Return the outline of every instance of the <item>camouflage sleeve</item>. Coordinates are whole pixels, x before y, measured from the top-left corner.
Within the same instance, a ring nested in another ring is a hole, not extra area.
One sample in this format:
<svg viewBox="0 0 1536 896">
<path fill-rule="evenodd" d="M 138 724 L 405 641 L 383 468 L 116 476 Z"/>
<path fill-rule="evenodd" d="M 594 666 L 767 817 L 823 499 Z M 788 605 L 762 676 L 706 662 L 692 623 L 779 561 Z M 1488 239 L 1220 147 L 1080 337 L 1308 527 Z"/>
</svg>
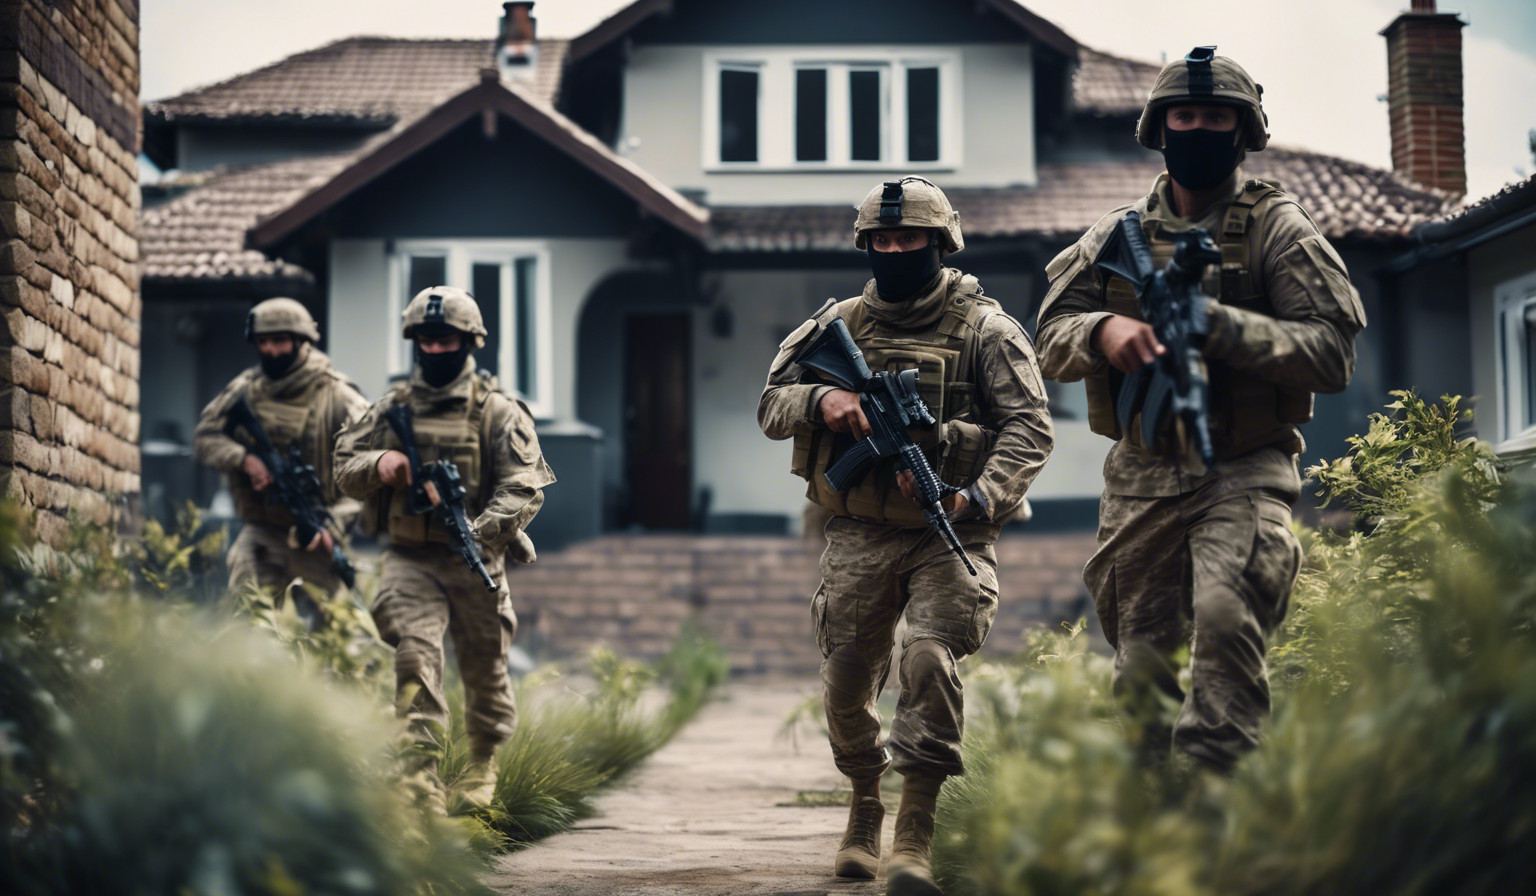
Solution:
<svg viewBox="0 0 1536 896">
<path fill-rule="evenodd" d="M 483 545 L 496 550 L 510 550 L 515 560 L 532 562 L 532 545 L 523 532 L 542 506 L 544 499 L 542 489 L 556 481 L 554 474 L 543 458 L 531 414 L 520 403 L 504 398 L 493 398 L 497 406 L 488 410 L 494 415 L 489 424 L 490 444 L 482 446 L 490 460 L 489 473 L 495 486 L 486 507 L 472 523 L 477 537 Z"/>
<path fill-rule="evenodd" d="M 1366 323 L 1363 309 L 1341 258 L 1302 210 L 1289 201 L 1268 215 L 1261 235 L 1264 264 L 1259 274 L 1275 316 L 1213 303 L 1207 356 L 1282 386 L 1324 393 L 1343 391 L 1353 374 L 1356 336 Z"/>
<path fill-rule="evenodd" d="M 336 437 L 333 460 L 335 483 L 342 494 L 357 499 L 364 499 L 384 486 L 377 469 L 378 460 L 386 451 L 373 446 L 381 443 L 380 434 L 384 427 L 382 414 L 391 404 L 391 396 L 385 396 L 368 408 L 362 415 L 342 429 Z"/>
<path fill-rule="evenodd" d="M 803 370 L 792 360 L 803 346 L 813 338 L 818 330 L 818 319 L 813 317 L 807 320 L 784 340 L 770 370 L 767 382 L 758 404 L 758 419 L 762 432 L 771 439 L 780 440 L 793 437 L 798 429 L 820 425 L 819 403 L 827 393 L 834 390 L 833 386 L 801 383 Z"/>
<path fill-rule="evenodd" d="M 1091 262 L 1096 250 L 1090 250 L 1094 231 L 1090 231 L 1080 241 L 1058 255 L 1045 269 L 1051 285 L 1042 303 L 1038 318 L 1037 335 L 1041 373 L 1050 379 L 1061 382 L 1074 382 L 1101 371 L 1108 360 L 1092 346 L 1093 333 L 1102 321 L 1114 315 L 1104 309 L 1101 284 Z"/>
<path fill-rule="evenodd" d="M 247 451 L 245 446 L 222 431 L 229 408 L 244 391 L 249 381 L 248 375 L 242 374 L 230 382 L 202 411 L 193 436 L 193 456 L 198 463 L 222 473 L 231 474 L 239 471 Z"/>
<path fill-rule="evenodd" d="M 326 422 L 325 437 L 331 441 L 330 470 L 322 471 L 322 490 L 327 501 L 327 509 L 333 524 L 331 528 L 333 537 L 340 538 L 352 525 L 362 508 L 361 502 L 341 491 L 334 474 L 337 463 L 334 446 L 336 437 L 348 427 L 362 418 L 369 411 L 369 403 L 353 383 L 344 379 L 336 383 L 329 409 L 330 415 Z"/>
<path fill-rule="evenodd" d="M 1054 435 L 1044 386 L 1034 350 L 1021 325 L 1007 314 L 991 314 L 983 321 L 977 364 L 983 426 L 996 433 L 996 439 L 971 493 L 980 497 L 978 511 L 992 522 L 1003 523 L 1017 515 L 1024 504 L 1026 491 L 1045 464 L 1053 448 Z"/>
</svg>

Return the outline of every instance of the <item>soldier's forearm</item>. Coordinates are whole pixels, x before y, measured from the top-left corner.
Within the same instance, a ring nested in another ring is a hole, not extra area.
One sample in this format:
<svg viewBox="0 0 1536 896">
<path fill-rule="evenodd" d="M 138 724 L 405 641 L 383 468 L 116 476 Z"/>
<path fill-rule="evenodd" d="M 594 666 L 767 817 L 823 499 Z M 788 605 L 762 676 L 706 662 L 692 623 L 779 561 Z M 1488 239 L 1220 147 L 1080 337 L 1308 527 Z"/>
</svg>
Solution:
<svg viewBox="0 0 1536 896">
<path fill-rule="evenodd" d="M 1249 372 L 1278 385 L 1321 393 L 1336 393 L 1345 390 L 1353 373 L 1355 354 L 1354 341 L 1332 322 L 1316 317 L 1299 320 L 1281 320 L 1262 314 L 1229 306 L 1213 304 L 1211 308 L 1211 332 L 1205 351 L 1207 357 L 1225 362 L 1233 368 Z"/>
<path fill-rule="evenodd" d="M 1107 362 L 1104 356 L 1093 348 L 1092 335 L 1102 322 L 1113 315 L 1109 312 L 1096 311 L 1055 315 L 1043 322 L 1037 335 L 1036 346 L 1041 372 L 1045 377 L 1060 382 L 1075 382 L 1100 371 Z"/>
<path fill-rule="evenodd" d="M 1047 461 L 1054 443 L 1053 427 L 1047 415 L 1031 413 L 1020 413 L 1006 420 L 974 486 L 982 497 L 983 516 L 996 523 L 1006 522 L 1014 517 L 1022 506 L 1028 489 Z"/>
<path fill-rule="evenodd" d="M 366 498 L 384 485 L 378 470 L 378 461 L 386 452 L 382 450 L 371 450 L 349 455 L 338 455 L 335 460 L 337 488 L 345 495 L 360 500 Z"/>
<path fill-rule="evenodd" d="M 193 458 L 202 465 L 223 473 L 231 474 L 239 471 L 247 451 L 245 447 L 229 436 L 216 432 L 199 432 L 193 439 Z"/>
<path fill-rule="evenodd" d="M 793 437 L 798 428 L 820 424 L 819 401 L 835 387 L 824 385 L 796 385 L 770 385 L 762 395 L 758 408 L 758 420 L 763 432 L 771 439 L 780 440 Z"/>
<path fill-rule="evenodd" d="M 503 548 L 514 538 L 517 532 L 526 529 L 542 507 L 544 496 L 542 490 L 534 488 L 517 487 L 498 489 L 486 508 L 473 522 L 472 527 L 482 542 L 488 546 Z"/>
</svg>

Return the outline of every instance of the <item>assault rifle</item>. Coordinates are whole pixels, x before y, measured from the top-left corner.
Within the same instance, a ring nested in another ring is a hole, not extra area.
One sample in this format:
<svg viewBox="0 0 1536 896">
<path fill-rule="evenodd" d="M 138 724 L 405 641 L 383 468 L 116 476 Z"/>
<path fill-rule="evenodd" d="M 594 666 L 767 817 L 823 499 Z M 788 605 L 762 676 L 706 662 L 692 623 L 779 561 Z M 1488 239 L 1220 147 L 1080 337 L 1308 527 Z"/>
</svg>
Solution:
<svg viewBox="0 0 1536 896">
<path fill-rule="evenodd" d="M 244 395 L 240 395 L 228 410 L 223 432 L 233 438 L 236 430 L 243 429 L 254 446 L 254 453 L 271 474 L 273 480 L 272 491 L 294 519 L 297 537 L 301 546 L 307 547 L 332 520 L 324 505 L 320 481 L 314 467 L 306 463 L 297 444 L 290 445 L 286 456 L 275 447 Z M 355 588 L 355 569 L 338 540 L 332 547 L 330 567 L 349 589 Z"/>
<path fill-rule="evenodd" d="M 1206 266 L 1220 263 L 1220 253 L 1207 230 L 1195 228 L 1176 235 L 1174 255 L 1164 270 L 1157 270 L 1137 212 L 1130 211 L 1119 221 L 1093 263 L 1101 272 L 1127 280 L 1138 299 L 1142 318 L 1150 324 L 1157 340 L 1167 352 L 1125 378 L 1117 400 L 1117 416 L 1122 431 L 1129 431 L 1132 418 L 1139 410 L 1142 416 L 1142 443 L 1152 447 L 1159 428 L 1172 416 L 1182 422 L 1185 438 L 1192 439 L 1207 468 L 1214 466 L 1215 458 L 1208 422 L 1208 383 L 1202 349 L 1209 333 L 1208 300 L 1200 288 Z"/>
<path fill-rule="evenodd" d="M 410 405 L 396 404 L 387 409 L 383 416 L 401 444 L 410 466 L 411 486 L 406 495 L 406 510 L 413 515 L 431 514 L 449 533 L 455 547 L 472 570 L 477 574 L 488 591 L 498 591 L 497 584 L 487 571 L 467 521 L 464 505 L 466 491 L 456 465 L 446 459 L 423 464 L 416 446 Z M 433 485 L 440 501 L 434 505 L 426 489 L 428 482 Z"/>
<path fill-rule="evenodd" d="M 937 422 L 917 391 L 918 370 L 872 372 L 841 318 L 836 319 L 796 356 L 796 363 L 859 395 L 861 406 L 872 433 L 845 451 L 824 474 L 832 488 L 842 493 L 862 480 L 877 461 L 895 457 L 896 468 L 912 473 L 926 522 L 938 531 L 963 562 L 970 575 L 977 576 L 977 571 L 961 544 L 940 502 L 960 490 L 941 481 L 907 430 L 912 427 L 932 427 Z"/>
</svg>

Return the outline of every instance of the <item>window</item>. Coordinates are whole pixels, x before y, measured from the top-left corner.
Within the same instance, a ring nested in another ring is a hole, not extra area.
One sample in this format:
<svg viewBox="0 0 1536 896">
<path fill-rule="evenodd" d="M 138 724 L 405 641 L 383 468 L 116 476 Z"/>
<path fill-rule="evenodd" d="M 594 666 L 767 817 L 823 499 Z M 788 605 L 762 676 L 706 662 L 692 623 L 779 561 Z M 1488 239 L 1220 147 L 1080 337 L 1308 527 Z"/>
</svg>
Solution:
<svg viewBox="0 0 1536 896">
<path fill-rule="evenodd" d="M 827 72 L 825 68 L 801 68 L 796 70 L 796 162 L 823 162 L 827 160 Z"/>
<path fill-rule="evenodd" d="M 468 290 L 478 302 L 487 331 L 484 347 L 474 352 L 478 365 L 496 374 L 500 388 L 525 400 L 538 414 L 550 415 L 552 359 L 547 348 L 551 341 L 547 252 L 542 244 L 499 240 L 467 240 L 450 242 L 397 241 L 391 269 L 391 320 L 396 322 L 407 303 L 421 289 L 444 284 Z M 411 369 L 412 351 L 409 341 L 393 342 L 389 366 L 397 374 Z"/>
<path fill-rule="evenodd" d="M 1499 389 L 1502 394 L 1502 438 L 1508 440 L 1536 431 L 1536 273 L 1502 285 L 1495 291 L 1498 326 Z"/>
<path fill-rule="evenodd" d="M 720 69 L 719 107 L 720 135 L 719 155 L 722 162 L 753 162 L 758 160 L 759 74 L 754 66 L 725 66 Z"/>
<path fill-rule="evenodd" d="M 716 170 L 835 169 L 910 169 L 913 165 L 950 168 L 960 164 L 959 53 L 932 49 L 826 48 L 805 47 L 705 53 L 705 107 L 719 112 L 705 117 L 705 167 Z"/>
</svg>

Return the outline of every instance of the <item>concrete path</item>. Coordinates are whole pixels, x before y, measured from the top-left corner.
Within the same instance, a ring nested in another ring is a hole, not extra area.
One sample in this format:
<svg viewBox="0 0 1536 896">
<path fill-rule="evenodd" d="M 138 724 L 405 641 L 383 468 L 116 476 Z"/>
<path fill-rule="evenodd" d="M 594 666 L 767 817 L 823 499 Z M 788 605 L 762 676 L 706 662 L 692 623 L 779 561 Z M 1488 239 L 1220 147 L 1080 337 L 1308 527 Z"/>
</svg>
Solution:
<svg viewBox="0 0 1536 896">
<path fill-rule="evenodd" d="M 798 806 L 797 794 L 846 789 L 845 779 L 835 771 L 825 739 L 814 733 L 800 738 L 798 752 L 778 733 L 795 704 L 820 687 L 813 681 L 769 682 L 733 682 L 666 746 L 616 787 L 598 798 L 598 814 L 565 833 L 499 859 L 486 882 L 501 892 L 523 896 L 668 896 L 727 894 L 746 896 L 884 893 L 883 882 L 849 882 L 831 876 L 832 859 L 846 819 L 846 808 Z M 885 831 L 887 853 L 892 825 L 888 815 Z"/>
</svg>

